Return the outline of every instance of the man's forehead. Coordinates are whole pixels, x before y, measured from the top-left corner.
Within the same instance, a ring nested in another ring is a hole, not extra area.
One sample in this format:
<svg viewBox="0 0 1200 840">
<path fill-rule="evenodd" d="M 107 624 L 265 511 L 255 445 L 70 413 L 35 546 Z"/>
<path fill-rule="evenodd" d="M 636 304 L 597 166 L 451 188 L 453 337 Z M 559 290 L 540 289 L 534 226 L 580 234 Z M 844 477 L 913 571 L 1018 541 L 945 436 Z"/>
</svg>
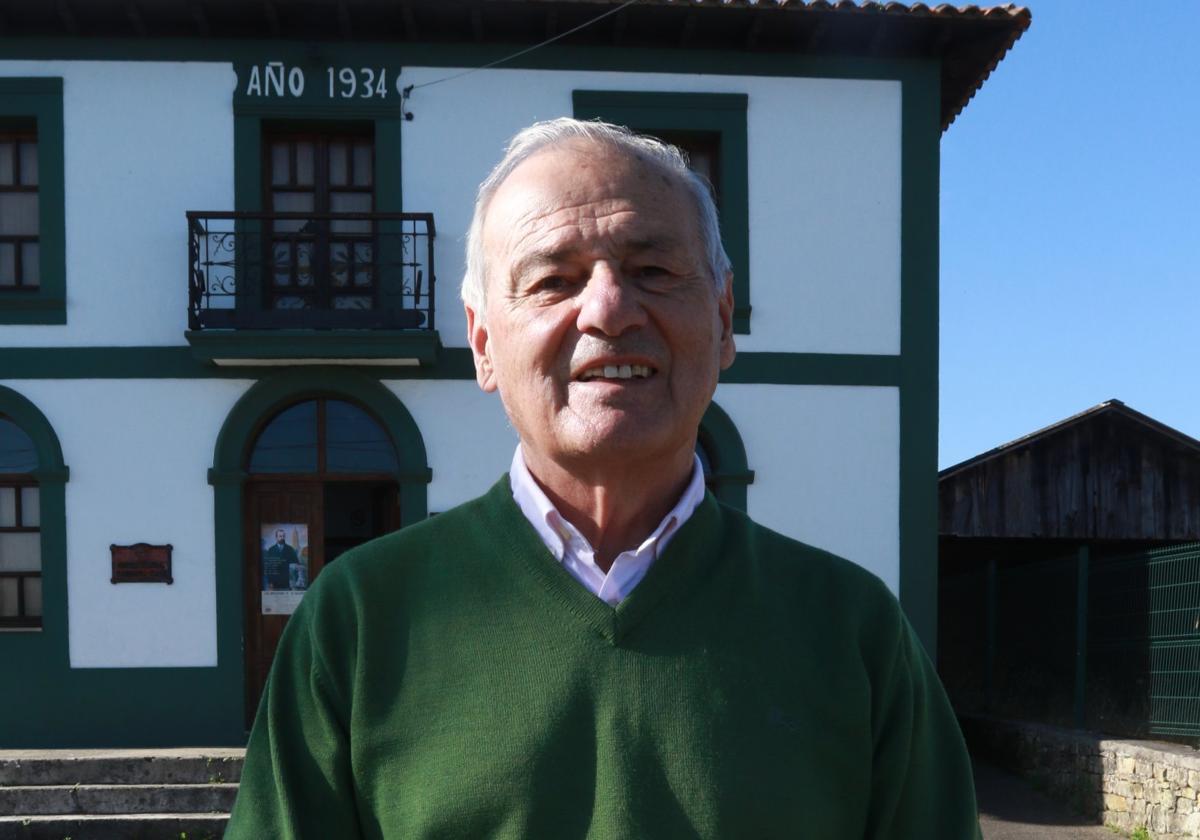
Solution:
<svg viewBox="0 0 1200 840">
<path fill-rule="evenodd" d="M 550 252 L 565 248 L 581 236 L 600 235 L 626 236 L 633 244 L 664 243 L 681 238 L 678 215 L 666 212 L 669 202 L 688 202 L 689 198 L 678 178 L 627 150 L 610 148 L 590 141 L 542 149 L 516 167 L 496 190 L 484 221 L 484 240 L 493 249 L 511 250 L 519 241 L 528 247 Z"/>
</svg>

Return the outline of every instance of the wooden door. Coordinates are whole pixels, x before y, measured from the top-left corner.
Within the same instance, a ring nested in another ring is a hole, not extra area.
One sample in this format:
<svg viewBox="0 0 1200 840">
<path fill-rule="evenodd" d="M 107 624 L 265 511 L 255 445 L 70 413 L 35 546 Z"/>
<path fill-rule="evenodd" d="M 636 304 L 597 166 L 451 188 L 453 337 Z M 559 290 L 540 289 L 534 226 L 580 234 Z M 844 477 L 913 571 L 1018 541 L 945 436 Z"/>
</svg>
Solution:
<svg viewBox="0 0 1200 840">
<path fill-rule="evenodd" d="M 321 482 L 317 481 L 276 482 L 252 481 L 247 484 L 244 535 L 245 539 L 243 589 L 245 596 L 245 624 L 246 712 L 247 728 L 252 723 L 278 643 L 292 608 L 303 596 L 303 592 L 324 566 L 324 519 Z"/>
</svg>

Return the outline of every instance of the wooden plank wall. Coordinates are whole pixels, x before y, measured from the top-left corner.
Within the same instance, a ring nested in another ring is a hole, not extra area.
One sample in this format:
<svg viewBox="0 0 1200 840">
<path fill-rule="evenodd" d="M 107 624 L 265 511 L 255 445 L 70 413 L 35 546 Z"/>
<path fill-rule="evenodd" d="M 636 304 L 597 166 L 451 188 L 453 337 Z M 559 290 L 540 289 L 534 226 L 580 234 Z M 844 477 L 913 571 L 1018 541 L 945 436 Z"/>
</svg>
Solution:
<svg viewBox="0 0 1200 840">
<path fill-rule="evenodd" d="M 1103 412 L 955 473 L 939 481 L 939 530 L 942 535 L 972 537 L 1185 540 L 1200 540 L 1200 452 L 1117 411 Z"/>
</svg>

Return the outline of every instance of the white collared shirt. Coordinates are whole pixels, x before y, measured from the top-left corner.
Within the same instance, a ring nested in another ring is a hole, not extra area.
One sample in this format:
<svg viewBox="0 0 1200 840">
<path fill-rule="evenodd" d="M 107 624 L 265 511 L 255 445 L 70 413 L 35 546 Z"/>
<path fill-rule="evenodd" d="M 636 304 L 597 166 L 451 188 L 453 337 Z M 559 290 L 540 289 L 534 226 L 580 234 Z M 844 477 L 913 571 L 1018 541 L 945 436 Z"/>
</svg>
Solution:
<svg viewBox="0 0 1200 840">
<path fill-rule="evenodd" d="M 653 562 L 665 549 L 670 540 L 703 500 L 705 491 L 703 471 L 698 457 L 694 457 L 694 465 L 691 480 L 678 502 L 657 527 L 637 548 L 625 551 L 618 555 L 606 574 L 596 563 L 595 550 L 574 525 L 562 517 L 529 472 L 523 457 L 522 447 L 518 443 L 509 472 L 511 489 L 518 507 L 550 551 L 569 573 L 600 599 L 612 606 L 619 604 L 643 578 Z"/>
</svg>

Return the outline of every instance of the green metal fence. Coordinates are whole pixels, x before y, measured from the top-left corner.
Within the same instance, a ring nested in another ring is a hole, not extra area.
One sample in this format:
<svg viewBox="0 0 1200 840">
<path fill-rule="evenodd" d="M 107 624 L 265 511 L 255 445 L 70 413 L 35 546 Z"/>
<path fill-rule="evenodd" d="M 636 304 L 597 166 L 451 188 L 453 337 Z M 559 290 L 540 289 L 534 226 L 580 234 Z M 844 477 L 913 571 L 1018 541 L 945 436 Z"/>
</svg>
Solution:
<svg viewBox="0 0 1200 840">
<path fill-rule="evenodd" d="M 940 604 L 942 645 L 939 664 L 949 693 L 960 710 L 1133 736 L 1161 736 L 1200 741 L 1200 542 L 1114 556 L 1086 546 L 1068 556 L 1029 562 L 1016 557 L 988 560 L 983 567 L 941 581 Z"/>
</svg>

